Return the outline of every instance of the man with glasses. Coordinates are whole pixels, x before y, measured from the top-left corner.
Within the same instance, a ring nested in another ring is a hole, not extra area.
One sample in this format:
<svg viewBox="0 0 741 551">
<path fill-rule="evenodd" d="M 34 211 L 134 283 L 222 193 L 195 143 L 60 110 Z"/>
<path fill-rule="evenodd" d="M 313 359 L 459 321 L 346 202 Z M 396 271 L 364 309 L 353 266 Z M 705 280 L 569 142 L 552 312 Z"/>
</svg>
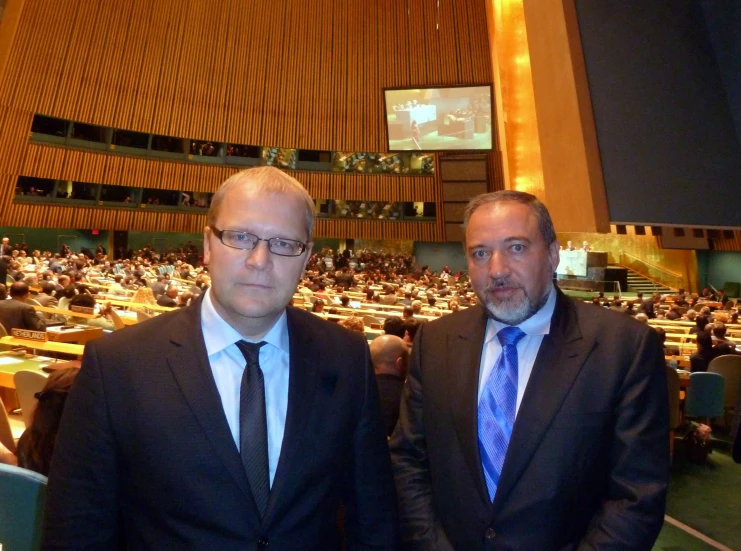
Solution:
<svg viewBox="0 0 741 551">
<path fill-rule="evenodd" d="M 87 345 L 80 376 L 68 399 L 57 442 L 50 476 L 43 548 L 48 549 L 198 549 L 223 551 L 253 549 L 338 550 L 337 513 L 341 503 L 348 542 L 356 549 L 394 549 L 396 541 L 396 498 L 374 374 L 365 338 L 288 305 L 311 252 L 315 204 L 301 184 L 276 168 L 265 167 L 243 171 L 229 178 L 214 195 L 204 231 L 204 257 L 213 284 L 193 306 L 154 319 Z"/>
</svg>

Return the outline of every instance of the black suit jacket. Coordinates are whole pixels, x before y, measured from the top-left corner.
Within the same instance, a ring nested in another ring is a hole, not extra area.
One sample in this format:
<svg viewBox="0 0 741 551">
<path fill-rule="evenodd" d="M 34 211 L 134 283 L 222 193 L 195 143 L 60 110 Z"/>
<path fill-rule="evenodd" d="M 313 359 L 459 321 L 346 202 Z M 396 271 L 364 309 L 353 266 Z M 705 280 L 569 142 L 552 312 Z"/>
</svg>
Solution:
<svg viewBox="0 0 741 551">
<path fill-rule="evenodd" d="M 82 369 L 68 397 L 59 432 L 49 478 L 43 549 L 108 550 L 122 545 L 131 550 L 254 550 L 259 549 L 324 551 L 338 548 L 336 519 L 339 501 L 344 505 L 347 539 L 359 549 L 394 550 L 397 533 L 396 497 L 376 385 L 367 345 L 363 337 L 292 307 L 288 309 L 290 355 L 288 409 L 280 458 L 264 519 L 260 517 L 209 366 L 201 328 L 199 303 L 107 336 L 86 346 Z"/>
<path fill-rule="evenodd" d="M 18 300 L 12 299 L 8 300 L 0 300 L 0 322 L 9 334 L 13 328 L 41 331 L 45 331 L 46 328 L 45 323 L 36 313 L 32 306 Z"/>
<path fill-rule="evenodd" d="M 479 453 L 477 429 L 477 400 L 480 361 L 487 322 L 483 307 L 474 307 L 421 326 L 414 342 L 411 367 L 403 395 L 399 422 L 390 442 L 399 499 L 402 537 L 405 549 L 474 551 L 481 550 L 650 550 L 662 526 L 669 468 L 667 387 L 663 354 L 655 331 L 629 317 L 572 301 L 559 291 L 550 333 L 543 338 L 516 420 L 493 505 L 489 500 Z"/>
</svg>

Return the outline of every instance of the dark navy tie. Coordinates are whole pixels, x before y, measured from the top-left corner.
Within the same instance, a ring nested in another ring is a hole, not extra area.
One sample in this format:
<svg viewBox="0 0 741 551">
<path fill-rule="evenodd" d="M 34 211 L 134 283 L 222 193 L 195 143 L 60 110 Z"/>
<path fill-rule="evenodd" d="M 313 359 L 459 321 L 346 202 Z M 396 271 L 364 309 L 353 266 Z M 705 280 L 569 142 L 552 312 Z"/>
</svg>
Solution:
<svg viewBox="0 0 741 551">
<path fill-rule="evenodd" d="M 266 342 L 253 343 L 239 340 L 236 344 L 246 359 L 246 366 L 241 379 L 239 420 L 240 424 L 240 455 L 254 498 L 261 515 L 264 515 L 268 501 L 270 489 L 267 423 L 264 376 L 259 363 L 259 350 Z"/>
<path fill-rule="evenodd" d="M 515 418 L 518 384 L 518 359 L 517 344 L 526 334 L 516 327 L 506 327 L 498 332 L 497 336 L 502 346 L 502 352 L 487 380 L 479 402 L 478 413 L 478 430 L 479 448 L 489 496 L 492 502 L 496 493 L 506 453 L 511 436 Z"/>
</svg>

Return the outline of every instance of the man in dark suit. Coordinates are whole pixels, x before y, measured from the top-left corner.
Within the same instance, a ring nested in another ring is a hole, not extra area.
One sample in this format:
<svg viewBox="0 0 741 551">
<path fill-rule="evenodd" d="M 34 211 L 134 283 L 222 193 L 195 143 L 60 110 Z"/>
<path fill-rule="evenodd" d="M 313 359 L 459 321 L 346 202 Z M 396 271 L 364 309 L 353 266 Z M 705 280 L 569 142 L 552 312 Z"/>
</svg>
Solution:
<svg viewBox="0 0 741 551">
<path fill-rule="evenodd" d="M 662 526 L 669 469 L 667 388 L 663 355 L 655 331 L 626 316 L 573 301 L 553 286 L 551 279 L 559 260 L 559 248 L 548 210 L 533 196 L 522 192 L 508 191 L 482 195 L 470 202 L 466 215 L 466 249 L 470 277 L 481 304 L 421 326 L 415 341 L 398 424 L 390 442 L 399 499 L 403 549 L 428 550 L 650 550 Z"/>
<path fill-rule="evenodd" d="M 288 305 L 311 252 L 314 202 L 298 181 L 270 166 L 239 172 L 224 183 L 212 199 L 204 235 L 204 260 L 209 266 L 213 285 L 196 304 L 111 335 L 87 345 L 81 371 L 67 401 L 54 452 L 48 487 L 43 549 L 181 549 L 226 551 L 269 549 L 329 550 L 338 548 L 337 512 L 342 504 L 346 540 L 355 549 L 394 550 L 397 537 L 396 497 L 375 379 L 365 338 Z"/>
<path fill-rule="evenodd" d="M 10 286 L 9 293 L 11 300 L 4 300 L 0 301 L 0 323 L 9 334 L 13 328 L 40 331 L 45 331 L 46 328 L 45 323 L 36 313 L 33 307 L 25 302 L 29 298 L 30 292 L 28 284 L 22 281 L 17 281 Z"/>
<path fill-rule="evenodd" d="M 408 368 L 409 348 L 401 337 L 391 334 L 386 334 L 376 337 L 370 344 L 371 357 L 376 375 L 381 403 L 382 416 L 388 437 L 392 434 L 398 419 L 401 394 Z"/>
</svg>

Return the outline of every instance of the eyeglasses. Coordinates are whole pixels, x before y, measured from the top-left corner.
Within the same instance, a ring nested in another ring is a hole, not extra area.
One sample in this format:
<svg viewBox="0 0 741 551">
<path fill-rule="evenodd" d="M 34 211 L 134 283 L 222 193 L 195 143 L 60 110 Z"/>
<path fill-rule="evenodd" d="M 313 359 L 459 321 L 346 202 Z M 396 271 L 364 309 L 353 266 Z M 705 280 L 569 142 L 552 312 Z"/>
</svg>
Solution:
<svg viewBox="0 0 741 551">
<path fill-rule="evenodd" d="M 219 238 L 223 244 L 229 247 L 242 250 L 253 250 L 261 240 L 267 242 L 268 248 L 271 253 L 280 256 L 293 257 L 300 256 L 306 249 L 306 244 L 302 242 L 294 240 L 277 237 L 269 238 L 261 238 L 256 235 L 246 232 L 234 230 L 220 230 L 212 226 L 210 227 L 215 236 Z"/>
</svg>

